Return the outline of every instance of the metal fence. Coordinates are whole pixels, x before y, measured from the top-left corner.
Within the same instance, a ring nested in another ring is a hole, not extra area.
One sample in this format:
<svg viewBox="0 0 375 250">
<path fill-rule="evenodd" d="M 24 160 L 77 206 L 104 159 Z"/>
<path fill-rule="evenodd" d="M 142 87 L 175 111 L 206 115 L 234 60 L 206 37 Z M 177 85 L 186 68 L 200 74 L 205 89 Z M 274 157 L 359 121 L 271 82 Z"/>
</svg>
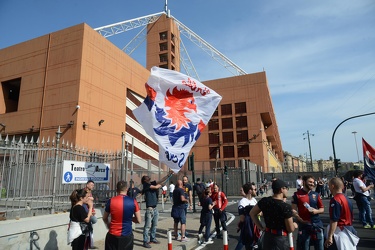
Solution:
<svg viewBox="0 0 375 250">
<path fill-rule="evenodd" d="M 28 217 L 68 211 L 71 205 L 69 197 L 74 189 L 82 188 L 86 184 L 63 184 L 63 161 L 68 160 L 110 164 L 110 178 L 109 183 L 97 183 L 93 192 L 96 205 L 104 203 L 106 199 L 115 195 L 115 185 L 120 179 L 122 170 L 126 180 L 133 180 L 136 186 L 141 187 L 141 177 L 146 174 L 153 180 L 159 180 L 167 174 L 167 168 L 163 166 L 156 160 L 150 160 L 126 158 L 123 162 L 124 152 L 97 152 L 76 148 L 68 143 L 56 141 L 34 141 L 33 137 L 24 139 L 20 138 L 9 140 L 7 136 L 4 140 L 0 135 L 0 214 L 5 214 L 8 219 L 16 219 L 20 217 Z M 256 165 L 244 160 L 241 160 L 239 169 L 228 169 L 228 175 L 224 174 L 223 169 L 211 169 L 209 162 L 195 162 L 197 171 L 192 172 L 183 169 L 178 174 L 173 176 L 170 180 L 175 182 L 186 174 L 192 184 L 199 177 L 202 181 L 215 180 L 224 192 L 228 195 L 239 195 L 240 188 L 244 182 L 257 182 L 263 178 L 261 171 Z M 126 167 L 124 171 L 124 161 Z"/>
</svg>

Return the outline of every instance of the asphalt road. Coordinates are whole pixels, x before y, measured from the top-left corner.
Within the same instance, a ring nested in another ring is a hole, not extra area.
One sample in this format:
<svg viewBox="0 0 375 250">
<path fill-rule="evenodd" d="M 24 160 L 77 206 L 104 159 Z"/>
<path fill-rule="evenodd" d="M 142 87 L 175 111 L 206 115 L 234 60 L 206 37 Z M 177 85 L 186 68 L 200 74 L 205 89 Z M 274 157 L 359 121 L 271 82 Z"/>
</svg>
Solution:
<svg viewBox="0 0 375 250">
<path fill-rule="evenodd" d="M 375 239 L 374 235 L 375 233 L 375 229 L 364 229 L 361 224 L 358 220 L 358 210 L 354 200 L 350 200 L 353 202 L 354 214 L 354 221 L 353 225 L 357 231 L 360 238 L 360 240 L 357 246 L 357 250 L 370 250 L 374 249 L 375 243 Z M 236 204 L 228 206 L 227 211 L 228 212 L 236 215 L 234 220 L 228 225 L 229 250 L 234 250 L 238 242 L 239 237 L 239 233 L 236 233 L 237 224 L 239 220 L 237 209 L 237 205 Z M 196 249 L 215 250 L 219 249 L 223 249 L 223 241 L 220 239 L 213 239 L 213 243 L 202 246 L 195 248 Z M 329 212 L 328 207 L 329 203 L 329 199 L 323 199 L 323 203 L 325 208 L 325 212 L 321 216 L 325 229 L 329 222 Z M 375 200 L 371 200 L 371 204 L 373 212 L 375 212 Z M 229 201 L 237 200 L 240 198 L 234 199 L 229 197 Z M 296 232 L 294 232 L 294 239 L 296 239 Z M 288 198 L 288 203 L 290 203 L 290 198 Z M 315 249 L 312 246 L 311 249 Z"/>
</svg>

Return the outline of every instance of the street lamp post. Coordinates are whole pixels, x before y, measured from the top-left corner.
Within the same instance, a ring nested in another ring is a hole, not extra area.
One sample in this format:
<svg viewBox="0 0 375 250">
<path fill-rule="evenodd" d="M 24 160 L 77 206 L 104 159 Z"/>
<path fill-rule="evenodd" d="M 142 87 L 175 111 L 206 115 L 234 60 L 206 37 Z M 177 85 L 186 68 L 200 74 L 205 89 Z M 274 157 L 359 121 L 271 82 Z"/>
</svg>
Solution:
<svg viewBox="0 0 375 250">
<path fill-rule="evenodd" d="M 356 149 L 358 162 L 359 164 L 359 155 L 358 148 L 357 144 L 356 135 L 357 132 L 355 131 L 351 132 L 354 134 L 354 137 Z"/>
<path fill-rule="evenodd" d="M 310 155 L 310 159 L 311 169 L 309 170 L 313 171 L 313 160 L 311 150 L 310 137 L 311 136 L 309 135 L 314 136 L 314 134 L 311 134 L 309 131 L 308 129 L 306 133 L 303 133 L 303 135 L 306 135 L 307 134 L 308 143 Z M 306 139 L 305 137 L 304 139 Z"/>
</svg>

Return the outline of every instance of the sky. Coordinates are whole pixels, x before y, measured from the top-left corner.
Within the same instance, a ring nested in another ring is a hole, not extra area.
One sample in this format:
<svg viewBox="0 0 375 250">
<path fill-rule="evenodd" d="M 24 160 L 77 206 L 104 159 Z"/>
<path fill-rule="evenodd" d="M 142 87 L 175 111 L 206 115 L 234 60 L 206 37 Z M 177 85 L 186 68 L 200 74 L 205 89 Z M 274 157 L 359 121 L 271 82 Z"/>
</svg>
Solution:
<svg viewBox="0 0 375 250">
<path fill-rule="evenodd" d="M 307 134 L 310 134 L 311 155 L 314 160 L 327 159 L 333 155 L 332 138 L 336 127 L 345 120 L 354 116 L 363 116 L 347 120 L 337 128 L 334 138 L 336 157 L 343 162 L 356 162 L 363 159 L 362 146 L 362 137 L 375 148 L 375 115 L 364 115 L 375 112 L 375 0 L 334 0 L 328 1 L 274 0 L 262 1 L 240 0 L 235 1 L 213 0 L 169 0 L 168 5 L 171 15 L 222 53 L 248 74 L 265 70 L 275 112 L 283 149 L 295 156 L 301 155 L 310 157 Z M 90 0 L 66 0 L 62 1 L 36 0 L 0 0 L 0 49 L 5 48 L 53 32 L 85 22 L 91 27 L 96 28 L 165 11 L 165 0 L 112 0 L 108 1 Z M 234 76 L 191 42 L 183 37 L 183 41 L 201 81 Z M 124 47 L 141 29 L 138 29 L 107 38 L 120 48 Z M 141 45 L 131 56 L 145 66 L 145 51 Z"/>
</svg>

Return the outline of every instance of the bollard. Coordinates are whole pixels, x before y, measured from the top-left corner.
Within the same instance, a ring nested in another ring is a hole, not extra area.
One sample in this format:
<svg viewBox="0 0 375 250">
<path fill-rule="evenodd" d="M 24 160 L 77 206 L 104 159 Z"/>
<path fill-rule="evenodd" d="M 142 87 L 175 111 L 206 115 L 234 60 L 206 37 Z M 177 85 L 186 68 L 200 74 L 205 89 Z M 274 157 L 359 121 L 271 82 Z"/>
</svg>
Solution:
<svg viewBox="0 0 375 250">
<path fill-rule="evenodd" d="M 294 250 L 293 234 L 293 233 L 290 232 L 288 235 L 289 240 L 290 250 Z"/>
<path fill-rule="evenodd" d="M 224 250 L 228 250 L 228 236 L 227 231 L 223 230 L 223 248 Z"/>
<path fill-rule="evenodd" d="M 172 250 L 172 234 L 170 230 L 167 232 L 168 244 L 168 250 Z"/>
</svg>

